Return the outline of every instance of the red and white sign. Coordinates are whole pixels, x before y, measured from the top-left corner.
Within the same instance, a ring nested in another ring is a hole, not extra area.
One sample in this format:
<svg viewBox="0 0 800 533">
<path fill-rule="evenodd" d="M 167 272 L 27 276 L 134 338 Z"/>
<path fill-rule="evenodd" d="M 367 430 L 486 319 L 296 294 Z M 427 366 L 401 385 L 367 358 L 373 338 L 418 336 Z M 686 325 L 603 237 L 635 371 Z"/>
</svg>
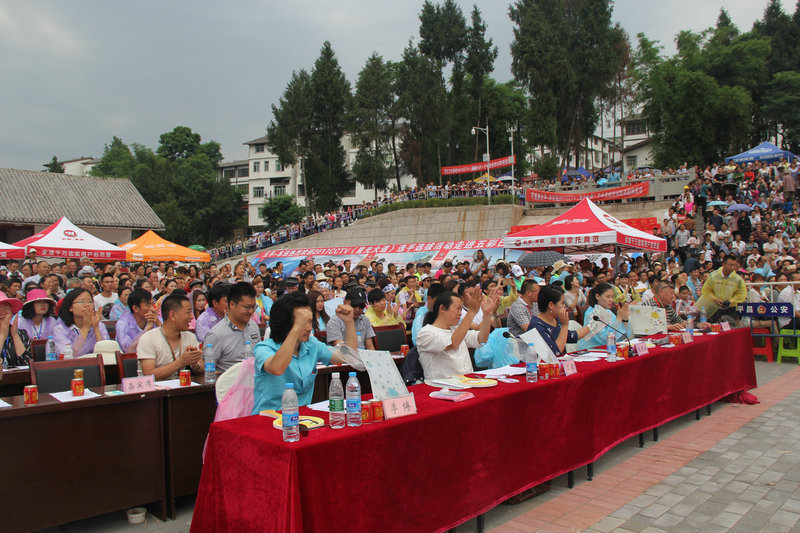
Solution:
<svg viewBox="0 0 800 533">
<path fill-rule="evenodd" d="M 487 171 L 487 162 L 479 162 L 471 164 L 457 166 L 441 167 L 441 175 L 453 175 Z M 506 157 L 489 161 L 488 166 L 488 170 L 506 167 L 516 163 L 516 155 Z"/>
<path fill-rule="evenodd" d="M 604 211 L 590 200 L 585 200 L 549 222 L 521 232 L 507 235 L 504 239 L 505 248 L 532 250 L 557 249 L 569 253 L 594 249 L 618 247 L 623 250 L 644 250 L 654 252 L 666 252 L 666 241 L 649 233 L 630 227 Z"/>
<path fill-rule="evenodd" d="M 647 196 L 649 189 L 649 182 L 644 182 L 631 185 L 587 193 L 563 193 L 533 189 L 526 189 L 526 202 L 555 203 L 577 203 L 584 199 L 588 199 L 594 201 L 604 201 Z"/>
<path fill-rule="evenodd" d="M 105 261 L 125 260 L 125 250 L 104 241 L 79 228 L 66 218 L 63 217 L 52 225 L 30 237 L 14 243 L 15 246 L 23 247 L 26 252 L 31 248 L 35 248 L 37 256 L 42 257 L 75 258 L 86 257 L 94 260 Z"/>
<path fill-rule="evenodd" d="M 443 256 L 452 251 L 463 250 L 473 250 L 499 248 L 503 248 L 503 239 L 485 239 L 470 241 L 450 241 L 385 245 L 341 247 L 321 248 L 312 248 L 269 250 L 262 252 L 255 257 L 260 258 L 301 257 L 362 255 L 369 258 L 379 254 L 404 253 L 437 251 Z"/>
</svg>

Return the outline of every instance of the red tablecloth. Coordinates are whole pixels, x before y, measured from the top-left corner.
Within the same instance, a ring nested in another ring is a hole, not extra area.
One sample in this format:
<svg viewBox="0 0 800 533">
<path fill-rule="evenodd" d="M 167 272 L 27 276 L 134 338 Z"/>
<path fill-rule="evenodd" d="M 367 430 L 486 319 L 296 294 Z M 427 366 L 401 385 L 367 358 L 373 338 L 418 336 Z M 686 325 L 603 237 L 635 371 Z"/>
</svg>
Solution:
<svg viewBox="0 0 800 533">
<path fill-rule="evenodd" d="M 595 460 L 619 442 L 738 391 L 755 388 L 756 380 L 749 330 L 743 329 L 712 336 L 702 336 L 689 345 L 651 350 L 649 355 L 615 363 L 578 363 L 578 375 L 536 383 L 503 384 L 487 389 L 472 389 L 477 398 L 456 404 L 429 398 L 432 388 L 422 385 L 412 387 L 420 414 L 355 428 L 314 430 L 296 443 L 284 443 L 268 417 L 249 417 L 212 424 L 191 531 L 362 532 L 424 532 L 445 530 L 487 510 L 516 493 Z"/>
</svg>

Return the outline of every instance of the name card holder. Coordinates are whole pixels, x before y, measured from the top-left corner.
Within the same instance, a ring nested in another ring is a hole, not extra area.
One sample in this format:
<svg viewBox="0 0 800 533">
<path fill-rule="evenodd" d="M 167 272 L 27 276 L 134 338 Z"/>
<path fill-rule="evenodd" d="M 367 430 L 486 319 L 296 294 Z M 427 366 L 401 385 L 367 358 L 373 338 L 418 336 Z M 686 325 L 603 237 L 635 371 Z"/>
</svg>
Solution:
<svg viewBox="0 0 800 533">
<path fill-rule="evenodd" d="M 562 363 L 565 376 L 570 376 L 578 372 L 576 364 L 574 360 L 566 360 L 562 362 Z"/>
<path fill-rule="evenodd" d="M 720 322 L 723 333 L 731 330 L 731 327 L 729 322 Z"/>
<path fill-rule="evenodd" d="M 155 380 L 154 375 L 150 375 L 124 378 L 121 381 L 121 388 L 124 393 L 137 393 L 150 392 L 155 390 Z"/>
<path fill-rule="evenodd" d="M 693 338 L 691 334 L 685 331 L 681 333 L 681 339 L 684 344 L 693 342 Z"/>
<path fill-rule="evenodd" d="M 406 395 L 393 397 L 382 400 L 385 420 L 391 419 L 409 415 L 416 414 L 417 410 L 413 393 Z"/>
<path fill-rule="evenodd" d="M 649 349 L 646 344 L 645 342 L 639 342 L 634 345 L 634 346 L 637 356 L 641 356 L 646 355 L 649 353 Z"/>
</svg>

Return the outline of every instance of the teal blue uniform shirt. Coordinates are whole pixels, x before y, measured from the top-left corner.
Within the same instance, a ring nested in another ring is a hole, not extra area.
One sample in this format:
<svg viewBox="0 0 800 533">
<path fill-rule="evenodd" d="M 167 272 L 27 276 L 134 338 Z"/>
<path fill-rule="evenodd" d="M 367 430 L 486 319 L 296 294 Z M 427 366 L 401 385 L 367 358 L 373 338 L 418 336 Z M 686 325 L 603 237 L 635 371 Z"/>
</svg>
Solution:
<svg viewBox="0 0 800 533">
<path fill-rule="evenodd" d="M 272 339 L 268 339 L 257 344 L 254 349 L 255 363 L 254 390 L 254 406 L 252 414 L 257 414 L 262 410 L 281 410 L 281 399 L 286 383 L 293 383 L 298 397 L 299 405 L 307 405 L 311 402 L 317 371 L 317 362 L 329 365 L 332 353 L 327 346 L 313 336 L 307 341 L 300 343 L 299 353 L 293 357 L 289 365 L 282 375 L 271 375 L 263 369 L 264 363 L 278 351 L 281 345 Z"/>
</svg>

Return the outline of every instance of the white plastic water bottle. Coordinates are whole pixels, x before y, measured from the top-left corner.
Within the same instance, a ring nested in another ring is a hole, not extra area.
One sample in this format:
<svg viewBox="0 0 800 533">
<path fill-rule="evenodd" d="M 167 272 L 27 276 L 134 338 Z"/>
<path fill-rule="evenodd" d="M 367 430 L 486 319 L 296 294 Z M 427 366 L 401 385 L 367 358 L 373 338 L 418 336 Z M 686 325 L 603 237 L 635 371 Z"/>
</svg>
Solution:
<svg viewBox="0 0 800 533">
<path fill-rule="evenodd" d="M 45 359 L 48 361 L 52 361 L 57 359 L 56 346 L 52 336 L 48 336 L 46 344 L 46 355 Z"/>
<path fill-rule="evenodd" d="M 357 332 L 357 348 L 359 349 L 363 349 L 365 348 L 365 344 L 363 339 L 363 335 L 361 332 Z"/>
<path fill-rule="evenodd" d="M 214 383 L 216 379 L 215 359 L 213 351 L 213 344 L 205 344 L 203 348 L 204 370 L 204 379 L 205 383 Z"/>
<path fill-rule="evenodd" d="M 538 382 L 538 366 L 536 362 L 531 360 L 535 357 L 536 351 L 533 343 L 529 343 L 527 348 L 528 360 L 526 363 L 526 382 L 530 382 L 533 383 Z"/>
<path fill-rule="evenodd" d="M 298 399 L 294 389 L 294 383 L 286 383 L 281 402 L 282 425 L 283 439 L 286 442 L 294 442 L 298 441 L 300 436 L 299 425 L 299 412 Z"/>
<path fill-rule="evenodd" d="M 611 328 L 607 328 L 607 355 L 606 362 L 616 362 L 617 358 L 616 340 L 615 335 Z"/>
<path fill-rule="evenodd" d="M 339 373 L 334 371 L 329 389 L 329 423 L 332 429 L 340 429 L 346 426 L 346 417 L 344 401 L 344 392 Z"/>
<path fill-rule="evenodd" d="M 361 416 L 361 392 L 360 385 L 355 372 L 349 372 L 349 378 L 346 384 L 346 410 L 347 426 L 356 427 L 360 426 L 362 421 Z"/>
<path fill-rule="evenodd" d="M 68 342 L 65 346 L 63 353 L 64 354 L 64 358 L 65 360 L 70 359 L 74 359 L 74 355 L 73 350 L 71 346 Z"/>
<path fill-rule="evenodd" d="M 686 330 L 693 338 L 694 332 L 694 317 L 690 314 L 687 319 L 686 324 Z"/>
<path fill-rule="evenodd" d="M 701 308 L 699 317 L 699 321 L 701 324 L 707 322 L 706 311 L 704 306 L 702 307 Z"/>
<path fill-rule="evenodd" d="M 254 356 L 254 349 L 251 341 L 250 340 L 246 340 L 244 346 L 244 359 L 247 359 Z"/>
</svg>

